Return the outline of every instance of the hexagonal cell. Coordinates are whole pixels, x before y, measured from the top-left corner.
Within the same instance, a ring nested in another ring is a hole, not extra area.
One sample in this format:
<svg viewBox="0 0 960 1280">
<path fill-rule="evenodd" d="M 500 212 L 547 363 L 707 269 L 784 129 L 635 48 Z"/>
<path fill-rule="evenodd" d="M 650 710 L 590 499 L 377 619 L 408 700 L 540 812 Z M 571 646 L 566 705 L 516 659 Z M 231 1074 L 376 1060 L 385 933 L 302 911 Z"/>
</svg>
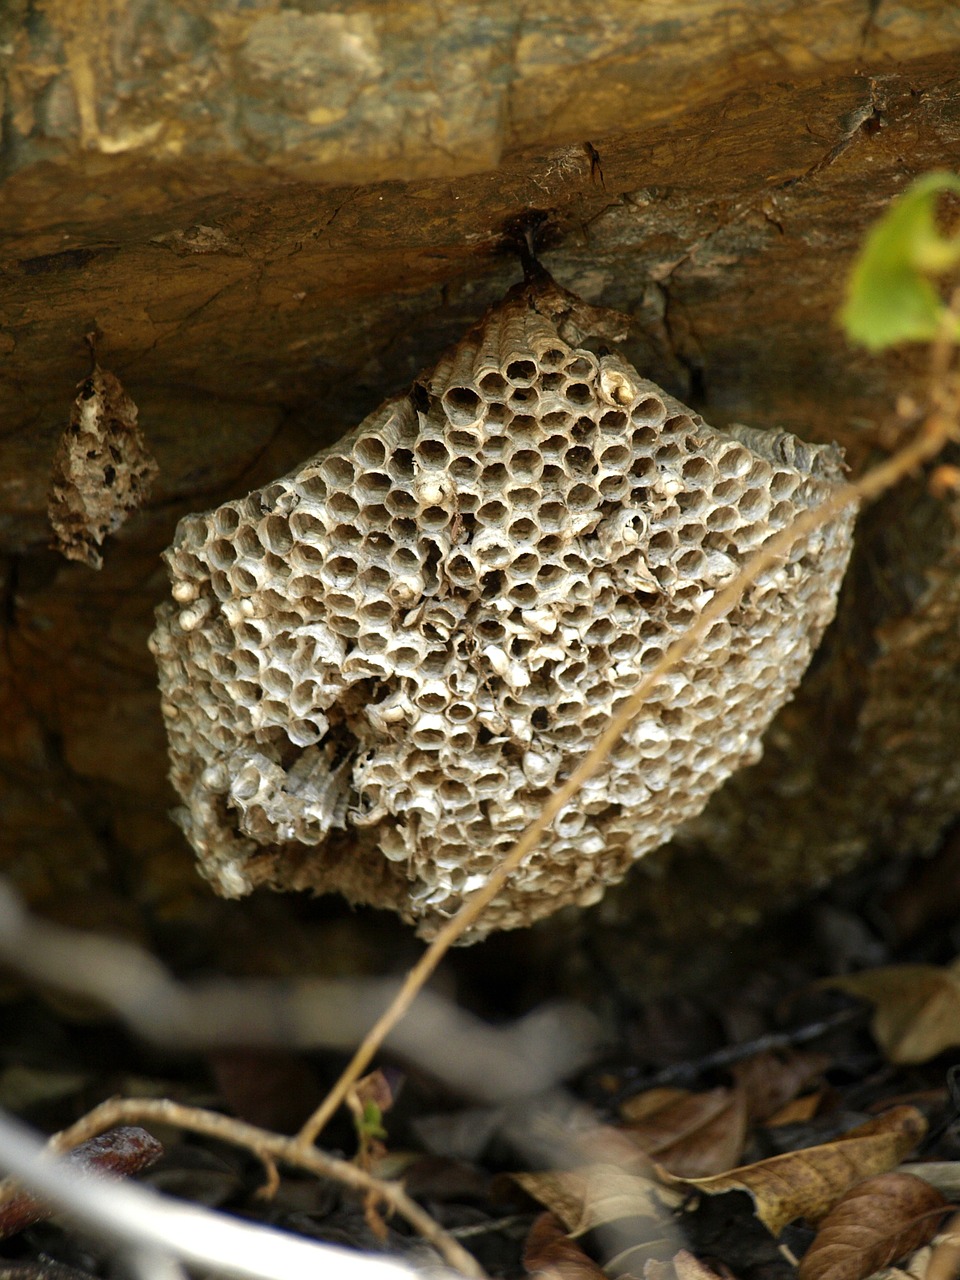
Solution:
<svg viewBox="0 0 960 1280">
<path fill-rule="evenodd" d="M 484 402 L 477 390 L 468 386 L 454 386 L 443 392 L 442 403 L 444 411 L 449 421 L 456 426 L 470 426 L 480 421 L 484 413 Z"/>
</svg>

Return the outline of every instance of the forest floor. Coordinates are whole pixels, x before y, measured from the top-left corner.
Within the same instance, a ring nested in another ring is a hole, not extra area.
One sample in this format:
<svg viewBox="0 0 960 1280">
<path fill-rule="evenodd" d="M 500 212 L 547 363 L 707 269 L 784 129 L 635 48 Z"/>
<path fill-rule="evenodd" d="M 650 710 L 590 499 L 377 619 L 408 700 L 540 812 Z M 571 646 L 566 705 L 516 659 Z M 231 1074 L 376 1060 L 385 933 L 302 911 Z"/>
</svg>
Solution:
<svg viewBox="0 0 960 1280">
<path fill-rule="evenodd" d="M 525 1138 L 510 1107 L 480 1106 L 420 1066 L 386 1053 L 319 1137 L 319 1149 L 375 1180 L 397 1184 L 474 1260 L 475 1273 L 515 1278 L 544 1271 L 566 1280 L 629 1276 L 652 1280 L 786 1280 L 800 1268 L 801 1280 L 857 1280 L 898 1259 L 914 1278 L 923 1276 L 960 1175 L 960 979 L 951 967 L 960 949 L 960 836 L 954 834 L 932 861 L 860 872 L 731 946 L 728 966 L 709 985 L 644 1002 L 617 990 L 608 974 L 592 973 L 604 1041 L 564 1091 L 524 1100 Z M 0 1104 L 46 1133 L 71 1124 L 112 1096 L 170 1101 L 188 1117 L 201 1108 L 282 1136 L 297 1133 L 344 1066 L 340 1053 L 222 1049 L 207 1053 L 163 1052 L 145 1046 L 116 1021 L 55 996 L 29 994 L 11 986 L 0 1014 Z M 110 1167 L 133 1171 L 154 1160 L 139 1179 L 171 1195 L 316 1240 L 403 1258 L 414 1267 L 436 1267 L 438 1253 L 376 1194 L 278 1161 L 278 1179 L 266 1198 L 264 1162 L 226 1129 L 214 1138 L 145 1114 L 140 1122 L 164 1148 L 137 1134 L 119 1138 L 133 1154 Z M 16 1195 L 0 1204 L 0 1272 L 26 1280 L 68 1280 L 64 1267 L 83 1275 L 112 1275 L 112 1251 L 57 1218 L 31 1222 Z M 520 1013 L 501 965 L 484 966 L 482 945 L 449 956 L 445 972 L 460 1005 L 492 1015 Z M 577 1139 L 560 1164 L 545 1154 L 536 1160 L 530 1134 L 536 1110 Z M 546 970 L 521 999 L 534 1009 L 556 998 Z M 823 980 L 847 980 L 859 995 Z M 906 1161 L 913 1172 L 893 1174 Z"/>
</svg>

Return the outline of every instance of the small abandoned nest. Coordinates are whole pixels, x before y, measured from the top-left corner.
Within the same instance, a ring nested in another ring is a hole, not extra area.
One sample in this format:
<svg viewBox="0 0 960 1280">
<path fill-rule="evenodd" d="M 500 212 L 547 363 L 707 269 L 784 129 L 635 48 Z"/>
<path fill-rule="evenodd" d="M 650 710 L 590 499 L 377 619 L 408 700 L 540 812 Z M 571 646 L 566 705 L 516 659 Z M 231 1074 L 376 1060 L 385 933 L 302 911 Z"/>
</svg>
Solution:
<svg viewBox="0 0 960 1280">
<path fill-rule="evenodd" d="M 60 439 L 54 461 L 47 514 L 54 534 L 54 546 L 68 559 L 80 561 L 99 571 L 104 563 L 100 549 L 107 536 L 113 533 L 146 501 L 158 470 L 137 423 L 138 410 L 115 375 L 99 367 L 94 358 L 91 374 L 79 384 L 79 393 L 72 408 L 68 427 Z M 93 335 L 87 337 L 93 354 Z"/>
<path fill-rule="evenodd" d="M 223 896 L 242 896 L 257 886 L 328 891 L 397 911 L 428 938 L 484 879 L 644 675 L 753 552 L 841 482 L 839 451 L 744 427 L 717 432 L 615 355 L 596 355 L 581 345 L 588 333 L 611 338 L 623 318 L 589 307 L 545 277 L 517 287 L 405 394 L 390 400 L 338 443 L 249 497 L 182 520 L 166 559 L 173 585 L 150 644 L 156 654 L 181 824 L 206 876 Z M 661 682 L 602 770 L 567 809 L 466 939 L 527 924 L 568 904 L 592 905 L 641 855 L 665 842 L 733 771 L 759 758 L 762 731 L 797 685 L 829 620 L 851 548 L 852 510 L 802 538 L 744 594 L 739 605 Z"/>
</svg>

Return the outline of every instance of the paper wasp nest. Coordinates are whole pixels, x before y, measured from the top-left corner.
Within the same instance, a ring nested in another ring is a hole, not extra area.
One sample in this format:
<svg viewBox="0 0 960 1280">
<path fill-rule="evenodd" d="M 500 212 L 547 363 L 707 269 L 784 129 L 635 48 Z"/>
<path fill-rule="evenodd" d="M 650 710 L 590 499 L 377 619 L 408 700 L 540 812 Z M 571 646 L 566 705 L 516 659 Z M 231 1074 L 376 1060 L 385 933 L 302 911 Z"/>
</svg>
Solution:
<svg viewBox="0 0 960 1280">
<path fill-rule="evenodd" d="M 841 481 L 838 451 L 746 427 L 717 432 L 615 355 L 596 355 L 581 345 L 587 333 L 609 333 L 612 313 L 595 311 L 547 279 L 514 289 L 408 393 L 387 402 L 338 443 L 250 496 L 182 520 L 166 559 L 173 585 L 153 635 L 181 823 L 210 882 L 227 897 L 261 886 L 328 891 L 397 911 L 428 937 L 484 879 L 641 678 L 758 547 Z M 851 546 L 852 511 L 795 543 L 679 668 L 663 679 L 603 770 L 568 808 L 470 936 L 528 924 L 568 903 L 593 904 L 641 855 L 666 841 L 734 770 L 759 758 L 761 733 L 798 683 L 831 615 Z"/>
<path fill-rule="evenodd" d="M 137 422 L 138 410 L 115 375 L 94 363 L 90 375 L 79 384 L 79 393 L 72 408 L 69 425 L 60 439 L 54 461 L 47 515 L 55 536 L 54 546 L 68 559 L 81 561 L 95 569 L 102 569 L 103 559 L 100 549 L 106 537 L 117 530 L 147 498 L 159 467 L 148 450 Z M 93 334 L 87 336 L 93 352 Z"/>
</svg>

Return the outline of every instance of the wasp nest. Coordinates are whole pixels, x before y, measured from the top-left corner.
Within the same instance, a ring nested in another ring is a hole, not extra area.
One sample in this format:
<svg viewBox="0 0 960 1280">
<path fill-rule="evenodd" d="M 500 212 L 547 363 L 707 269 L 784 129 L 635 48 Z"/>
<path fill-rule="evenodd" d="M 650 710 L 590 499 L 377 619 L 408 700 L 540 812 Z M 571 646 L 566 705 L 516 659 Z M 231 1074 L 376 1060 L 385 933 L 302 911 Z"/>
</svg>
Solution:
<svg viewBox="0 0 960 1280">
<path fill-rule="evenodd" d="M 102 569 L 103 559 L 99 549 L 108 535 L 116 531 L 147 498 L 158 469 L 137 425 L 138 409 L 115 376 L 95 363 L 89 376 L 80 385 L 66 430 L 60 440 L 54 460 L 48 515 L 55 537 L 55 546 L 66 558 L 83 562 L 95 569 Z"/>
<path fill-rule="evenodd" d="M 206 875 L 224 896 L 241 896 L 257 886 L 328 891 L 398 911 L 428 937 L 485 878 L 640 680 L 759 546 L 840 483 L 839 454 L 781 433 L 713 429 L 614 354 L 596 355 L 580 344 L 610 321 L 547 280 L 517 288 L 404 396 L 390 400 L 334 446 L 248 497 L 182 520 L 166 557 L 173 586 L 153 637 L 182 824 Z M 689 657 L 660 682 L 604 769 L 563 813 L 470 936 L 527 924 L 567 904 L 594 904 L 637 858 L 664 842 L 734 770 L 758 758 L 763 729 L 796 686 L 829 619 L 850 550 L 852 513 L 793 543 Z"/>
</svg>

